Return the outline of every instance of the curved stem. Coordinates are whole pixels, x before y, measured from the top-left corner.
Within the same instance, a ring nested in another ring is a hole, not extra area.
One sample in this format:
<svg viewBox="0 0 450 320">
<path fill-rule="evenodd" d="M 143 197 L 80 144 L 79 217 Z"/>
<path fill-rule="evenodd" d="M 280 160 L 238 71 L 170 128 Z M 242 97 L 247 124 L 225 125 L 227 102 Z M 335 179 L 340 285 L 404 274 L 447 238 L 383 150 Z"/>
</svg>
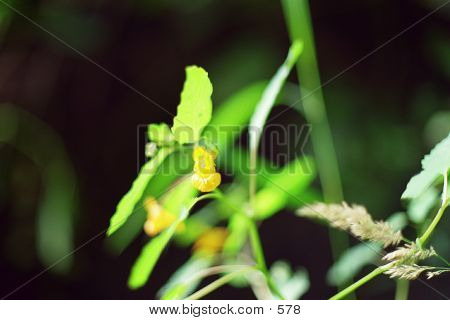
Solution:
<svg viewBox="0 0 450 320">
<path fill-rule="evenodd" d="M 264 253 L 262 247 L 261 242 L 257 228 L 254 220 L 249 218 L 250 227 L 249 230 L 250 240 L 253 253 L 257 263 L 258 268 L 263 274 L 266 279 L 267 284 L 272 292 L 282 300 L 285 300 L 285 298 L 276 285 L 273 280 L 267 268 L 266 262 L 264 257 Z"/>
<path fill-rule="evenodd" d="M 253 267 L 249 267 L 241 270 L 230 273 L 220 278 L 204 287 L 186 298 L 186 300 L 198 300 L 217 289 L 231 281 L 232 279 L 241 274 L 254 269 Z"/>
<path fill-rule="evenodd" d="M 252 219 L 240 208 L 236 206 L 232 203 L 227 200 L 219 190 L 215 190 L 216 193 L 219 199 L 229 206 L 235 211 L 240 213 L 248 219 L 249 227 L 249 234 L 252 252 L 257 264 L 257 268 L 262 272 L 271 291 L 282 300 L 285 300 L 285 298 L 276 285 L 271 277 L 267 267 L 261 242 L 256 224 L 256 222 Z"/>
<path fill-rule="evenodd" d="M 388 270 L 392 265 L 392 263 L 385 265 L 377 268 L 359 280 L 355 282 L 335 295 L 330 298 L 329 300 L 338 300 L 342 299 L 348 295 L 349 294 L 353 292 L 358 288 L 372 279 Z"/>
<path fill-rule="evenodd" d="M 449 199 L 446 199 L 446 200 L 438 211 L 436 215 L 431 223 L 423 234 L 419 239 L 421 246 L 424 246 L 426 242 L 427 241 L 442 217 L 445 211 L 449 204 Z"/>
</svg>

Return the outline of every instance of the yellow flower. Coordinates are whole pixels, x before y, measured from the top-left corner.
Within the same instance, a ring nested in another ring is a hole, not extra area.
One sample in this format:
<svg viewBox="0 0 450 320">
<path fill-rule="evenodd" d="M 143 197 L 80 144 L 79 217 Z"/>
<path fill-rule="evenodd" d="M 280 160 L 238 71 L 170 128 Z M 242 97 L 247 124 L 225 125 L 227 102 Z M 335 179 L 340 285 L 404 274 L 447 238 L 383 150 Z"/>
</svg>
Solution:
<svg viewBox="0 0 450 320">
<path fill-rule="evenodd" d="M 147 235 L 152 237 L 158 234 L 162 231 L 167 228 L 176 220 L 176 216 L 171 213 L 163 208 L 154 198 L 148 197 L 144 203 L 144 207 L 147 213 L 147 219 L 144 225 L 144 230 Z"/>
<path fill-rule="evenodd" d="M 196 146 L 193 152 L 194 167 L 193 169 L 194 173 L 192 177 L 192 182 L 195 187 L 202 192 L 209 192 L 214 190 L 221 182 L 221 174 L 216 172 L 215 163 L 214 161 L 217 156 L 216 152 L 208 150 L 201 146 Z"/>
<path fill-rule="evenodd" d="M 202 192 L 210 192 L 214 190 L 220 185 L 221 181 L 221 175 L 218 173 L 204 174 L 200 174 L 194 173 L 192 176 L 191 180 L 195 188 Z"/>
<path fill-rule="evenodd" d="M 221 251 L 228 235 L 227 229 L 222 227 L 216 227 L 210 229 L 204 233 L 198 238 L 194 244 L 193 248 L 194 252 L 200 252 L 208 254 L 214 254 Z"/>
</svg>

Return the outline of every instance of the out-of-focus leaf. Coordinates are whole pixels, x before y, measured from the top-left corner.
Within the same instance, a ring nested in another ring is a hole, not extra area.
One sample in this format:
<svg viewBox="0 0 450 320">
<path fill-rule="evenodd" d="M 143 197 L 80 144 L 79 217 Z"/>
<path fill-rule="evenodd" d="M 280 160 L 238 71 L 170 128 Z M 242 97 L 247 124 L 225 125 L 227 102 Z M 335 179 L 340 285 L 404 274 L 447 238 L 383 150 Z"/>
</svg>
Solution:
<svg viewBox="0 0 450 320">
<path fill-rule="evenodd" d="M 382 246 L 378 244 L 364 242 L 356 245 L 345 251 L 333 265 L 329 270 L 326 277 L 327 283 L 334 286 L 339 286 L 344 284 L 350 280 L 365 266 L 373 262 L 379 257 Z"/>
<path fill-rule="evenodd" d="M 177 216 L 180 214 L 185 205 L 193 200 L 198 193 L 197 189 L 194 188 L 191 182 L 190 175 L 186 175 L 178 179 L 161 198 L 160 200 L 164 208 L 168 211 Z"/>
<path fill-rule="evenodd" d="M 302 157 L 294 160 L 285 166 L 278 172 L 267 176 L 260 174 L 266 181 L 266 186 L 257 192 L 255 196 L 255 217 L 258 219 L 266 219 L 284 207 L 289 199 L 300 193 L 307 188 L 310 183 L 314 180 L 316 173 L 313 161 L 307 157 Z"/>
<path fill-rule="evenodd" d="M 309 203 L 322 202 L 323 198 L 320 192 L 310 187 L 308 188 L 302 192 L 297 194 L 294 193 L 295 197 L 289 197 L 288 201 L 286 205 L 287 209 L 295 210 L 302 206 Z"/>
<path fill-rule="evenodd" d="M 422 171 L 411 179 L 402 195 L 402 199 L 411 199 L 419 197 L 428 188 L 436 181 L 438 177 L 444 175 L 450 167 L 450 133 L 448 136 L 434 147 L 428 155 L 426 155 L 422 161 Z"/>
<path fill-rule="evenodd" d="M 107 231 L 107 235 L 110 236 L 122 226 L 133 212 L 136 205 L 141 198 L 150 180 L 157 170 L 159 166 L 173 150 L 169 148 L 162 148 L 155 156 L 143 166 L 138 176 L 133 183 L 131 189 L 126 193 L 117 206 L 116 211 L 111 218 L 109 227 Z"/>
<path fill-rule="evenodd" d="M 177 114 L 174 120 L 172 131 L 177 141 L 182 144 L 195 142 L 199 140 L 202 130 L 209 122 L 211 118 L 212 108 L 212 104 L 211 97 L 213 89 L 212 85 L 208 77 L 208 73 L 203 68 L 195 66 L 190 66 L 186 68 L 186 78 L 181 96 L 181 100 L 177 110 Z"/>
<path fill-rule="evenodd" d="M 239 180 L 241 184 L 248 184 L 249 174 L 250 174 L 249 157 L 249 153 L 247 150 L 237 147 L 228 147 L 227 150 L 220 154 L 218 158 L 217 165 L 221 168 L 221 172 L 225 175 L 232 175 Z M 265 176 L 268 176 L 276 170 L 278 173 L 279 169 L 270 164 L 270 162 L 262 157 L 258 157 L 256 167 L 258 168 L 255 170 Z M 258 186 L 263 186 L 267 181 L 258 174 L 257 177 Z"/>
<path fill-rule="evenodd" d="M 212 201 L 197 212 L 189 217 L 184 223 L 185 227 L 183 232 L 176 235 L 176 243 L 184 247 L 190 245 L 203 233 L 220 222 L 226 219 L 232 215 L 234 211 L 229 205 L 220 201 Z M 238 207 L 246 201 L 247 201 L 247 193 L 246 192 L 247 188 L 243 188 L 240 184 L 234 187 L 228 188 L 223 192 L 228 201 Z"/>
<path fill-rule="evenodd" d="M 38 119 L 20 109 L 7 105 L 0 105 L 0 142 L 9 144 L 32 160 L 38 169 L 43 181 L 43 191 L 37 208 L 36 243 L 37 251 L 39 258 L 45 266 L 53 266 L 51 270 L 63 273 L 69 271 L 74 258 L 69 254 L 73 249 L 73 224 L 78 198 L 78 192 L 77 181 L 72 164 L 63 144 L 57 133 Z M 68 257 L 55 265 L 64 256 Z"/>
<path fill-rule="evenodd" d="M 434 145 L 440 141 L 447 136 L 450 131 L 450 111 L 441 111 L 434 113 L 431 117 L 427 122 L 424 130 L 424 134 L 427 142 L 430 146 Z M 431 103 L 428 101 L 427 99 L 427 103 Z"/>
<path fill-rule="evenodd" d="M 132 289 L 137 289 L 145 285 L 153 270 L 155 265 L 164 249 L 174 234 L 177 227 L 188 215 L 188 211 L 184 210 L 178 218 L 172 225 L 157 236 L 153 238 L 145 245 L 133 266 L 128 281 L 128 286 Z"/>
<path fill-rule="evenodd" d="M 428 213 L 437 203 L 439 196 L 439 194 L 435 188 L 429 188 L 418 197 L 413 199 L 410 203 L 408 207 L 407 214 L 408 212 L 409 219 L 415 223 L 422 223 L 426 218 Z"/>
<path fill-rule="evenodd" d="M 158 145 L 167 145 L 171 144 L 174 140 L 174 137 L 170 129 L 166 123 L 161 123 L 159 124 L 150 124 L 148 127 L 148 136 L 149 140 L 154 142 Z"/>
<path fill-rule="evenodd" d="M 163 300 L 179 300 L 184 298 L 193 292 L 197 288 L 203 277 L 193 278 L 199 272 L 211 266 L 214 260 L 214 256 L 194 255 L 186 262 L 174 273 L 172 275 L 164 286 L 158 291 L 157 295 Z"/>
<path fill-rule="evenodd" d="M 267 83 L 268 82 L 263 81 L 252 84 L 240 90 L 224 102 L 215 108 L 211 121 L 207 127 L 205 128 L 204 135 L 209 137 L 209 139 L 217 144 L 219 151 L 219 157 L 222 157 L 222 153 L 227 151 L 227 147 L 238 137 L 248 122 L 261 95 Z"/>
<path fill-rule="evenodd" d="M 245 243 L 248 233 L 248 226 L 249 228 L 248 218 L 244 216 L 240 213 L 235 213 L 230 217 L 228 228 L 229 234 L 225 242 L 223 250 L 225 254 L 233 255 L 239 252 L 242 247 Z"/>
<path fill-rule="evenodd" d="M 270 273 L 273 280 L 285 298 L 289 300 L 294 300 L 298 299 L 308 291 L 310 286 L 309 276 L 307 271 L 303 268 L 298 269 L 293 273 L 290 266 L 287 262 L 283 261 L 277 261 L 270 267 Z M 277 299 L 277 297 L 273 295 L 273 299 Z"/>
<path fill-rule="evenodd" d="M 371 263 L 373 263 L 381 257 L 382 245 L 368 242 L 362 242 L 346 250 L 330 268 L 327 273 L 326 280 L 329 285 L 340 286 L 352 279 L 357 273 L 361 271 L 363 267 Z M 387 220 L 394 230 L 401 230 L 406 226 L 408 222 L 406 214 L 403 212 L 399 212 L 391 215 Z"/>
</svg>

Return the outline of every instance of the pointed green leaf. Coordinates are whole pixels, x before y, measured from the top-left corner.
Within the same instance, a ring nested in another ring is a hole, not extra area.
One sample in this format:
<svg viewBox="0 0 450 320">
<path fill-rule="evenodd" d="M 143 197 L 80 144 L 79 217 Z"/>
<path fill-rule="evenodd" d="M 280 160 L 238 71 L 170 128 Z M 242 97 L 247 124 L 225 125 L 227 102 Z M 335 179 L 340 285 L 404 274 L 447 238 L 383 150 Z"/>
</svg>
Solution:
<svg viewBox="0 0 450 320">
<path fill-rule="evenodd" d="M 253 150 L 257 149 L 263 128 L 270 112 L 275 103 L 276 99 L 280 92 L 291 70 L 295 64 L 303 50 L 303 42 L 299 40 L 295 40 L 292 44 L 285 60 L 270 81 L 264 91 L 257 105 L 250 121 L 249 141 L 250 149 Z"/>
<path fill-rule="evenodd" d="M 159 166 L 164 160 L 173 150 L 168 148 L 162 148 L 152 159 L 143 166 L 138 176 L 132 185 L 131 189 L 126 193 L 117 206 L 116 211 L 111 218 L 109 227 L 107 231 L 107 235 L 110 236 L 122 226 L 133 212 L 136 205 L 141 198 L 151 178 L 153 177 Z"/>
<path fill-rule="evenodd" d="M 450 133 L 446 138 L 436 145 L 430 153 L 423 158 L 422 163 L 422 171 L 410 180 L 401 198 L 404 199 L 411 199 L 419 197 L 422 194 L 436 181 L 438 177 L 444 175 L 450 167 Z"/>
<path fill-rule="evenodd" d="M 133 266 L 128 281 L 128 286 L 132 289 L 137 289 L 144 286 L 150 276 L 152 271 L 162 252 L 174 234 L 177 227 L 187 216 L 188 213 L 186 209 L 172 225 L 157 236 L 153 238 L 145 245 Z"/>
<path fill-rule="evenodd" d="M 173 236 L 177 228 L 187 217 L 190 211 L 196 203 L 202 200 L 202 199 L 211 198 L 211 194 L 206 194 L 193 199 L 188 199 L 177 219 L 172 225 L 157 236 L 152 238 L 146 246 L 142 250 L 139 256 L 133 266 L 128 281 L 128 286 L 132 289 L 136 289 L 142 287 L 147 281 L 150 276 L 152 271 L 162 252 Z"/>
<path fill-rule="evenodd" d="M 203 68 L 195 66 L 190 66 L 186 68 L 186 78 L 181 96 L 181 100 L 177 110 L 177 114 L 174 120 L 172 131 L 177 141 L 182 144 L 195 142 L 199 140 L 202 130 L 209 122 L 211 118 L 212 108 L 212 104 L 211 97 L 213 89 L 212 85 L 208 77 L 208 73 Z"/>
</svg>

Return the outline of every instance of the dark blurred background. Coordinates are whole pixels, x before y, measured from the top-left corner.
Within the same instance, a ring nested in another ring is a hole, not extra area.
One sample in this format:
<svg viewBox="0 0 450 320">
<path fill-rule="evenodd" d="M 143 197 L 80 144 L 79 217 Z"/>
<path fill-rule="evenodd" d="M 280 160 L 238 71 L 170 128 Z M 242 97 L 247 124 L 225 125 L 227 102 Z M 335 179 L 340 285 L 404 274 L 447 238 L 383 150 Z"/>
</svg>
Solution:
<svg viewBox="0 0 450 320">
<path fill-rule="evenodd" d="M 274 0 L 222 1 L 215 0 L 63 1 L 0 0 L 0 295 L 4 296 L 39 273 L 59 257 L 55 252 L 65 252 L 73 239 L 75 248 L 105 230 L 118 201 L 128 189 L 136 174 L 136 134 L 138 125 L 161 121 L 171 123 L 172 116 L 107 73 L 104 68 L 174 114 L 184 78 L 184 66 L 191 64 L 204 66 L 214 85 L 213 101 L 218 103 L 243 86 L 256 80 L 269 79 L 284 58 L 289 42 L 280 3 Z M 405 209 L 399 199 L 409 178 L 420 169 L 420 159 L 437 142 L 449 133 L 450 121 L 450 5 L 447 5 L 327 85 L 324 92 L 341 169 L 346 201 L 364 204 L 378 219 Z M 323 83 L 445 2 L 434 0 L 394 1 L 378 0 L 362 1 L 348 0 L 336 1 L 310 1 L 321 75 Z M 102 234 L 72 255 L 7 298 L 16 299 L 151 299 L 167 278 L 190 253 L 173 247 L 162 256 L 148 285 L 139 291 L 130 291 L 126 286 L 129 269 L 145 240 L 143 235 L 119 256 L 109 253 Z M 327 299 L 335 290 L 325 284 L 325 274 L 332 262 L 326 228 L 283 211 L 264 223 L 261 230 L 263 243 L 269 263 L 283 258 L 295 266 L 305 266 L 310 274 L 311 288 L 304 298 Z M 394 282 L 381 277 L 358 291 L 358 296 L 365 299 L 393 298 Z M 254 298 L 250 290 L 225 287 L 208 297 L 221 299 Z M 412 285 L 410 298 L 443 299 L 440 294 L 417 280 Z M 450 297 L 449 275 L 428 282 L 436 289 Z M 38 216 L 47 204 L 51 208 L 66 208 L 57 218 Z M 446 251 L 440 253 L 449 257 L 448 236 L 443 232 L 440 236 Z M 47 238 L 47 231 L 62 227 L 60 238 Z M 281 122 L 289 118 L 290 111 L 276 120 Z M 448 218 L 440 228 L 449 228 Z M 4 2 L 21 12 L 13 12 Z M 290 79 L 296 81 L 295 72 Z"/>
</svg>

